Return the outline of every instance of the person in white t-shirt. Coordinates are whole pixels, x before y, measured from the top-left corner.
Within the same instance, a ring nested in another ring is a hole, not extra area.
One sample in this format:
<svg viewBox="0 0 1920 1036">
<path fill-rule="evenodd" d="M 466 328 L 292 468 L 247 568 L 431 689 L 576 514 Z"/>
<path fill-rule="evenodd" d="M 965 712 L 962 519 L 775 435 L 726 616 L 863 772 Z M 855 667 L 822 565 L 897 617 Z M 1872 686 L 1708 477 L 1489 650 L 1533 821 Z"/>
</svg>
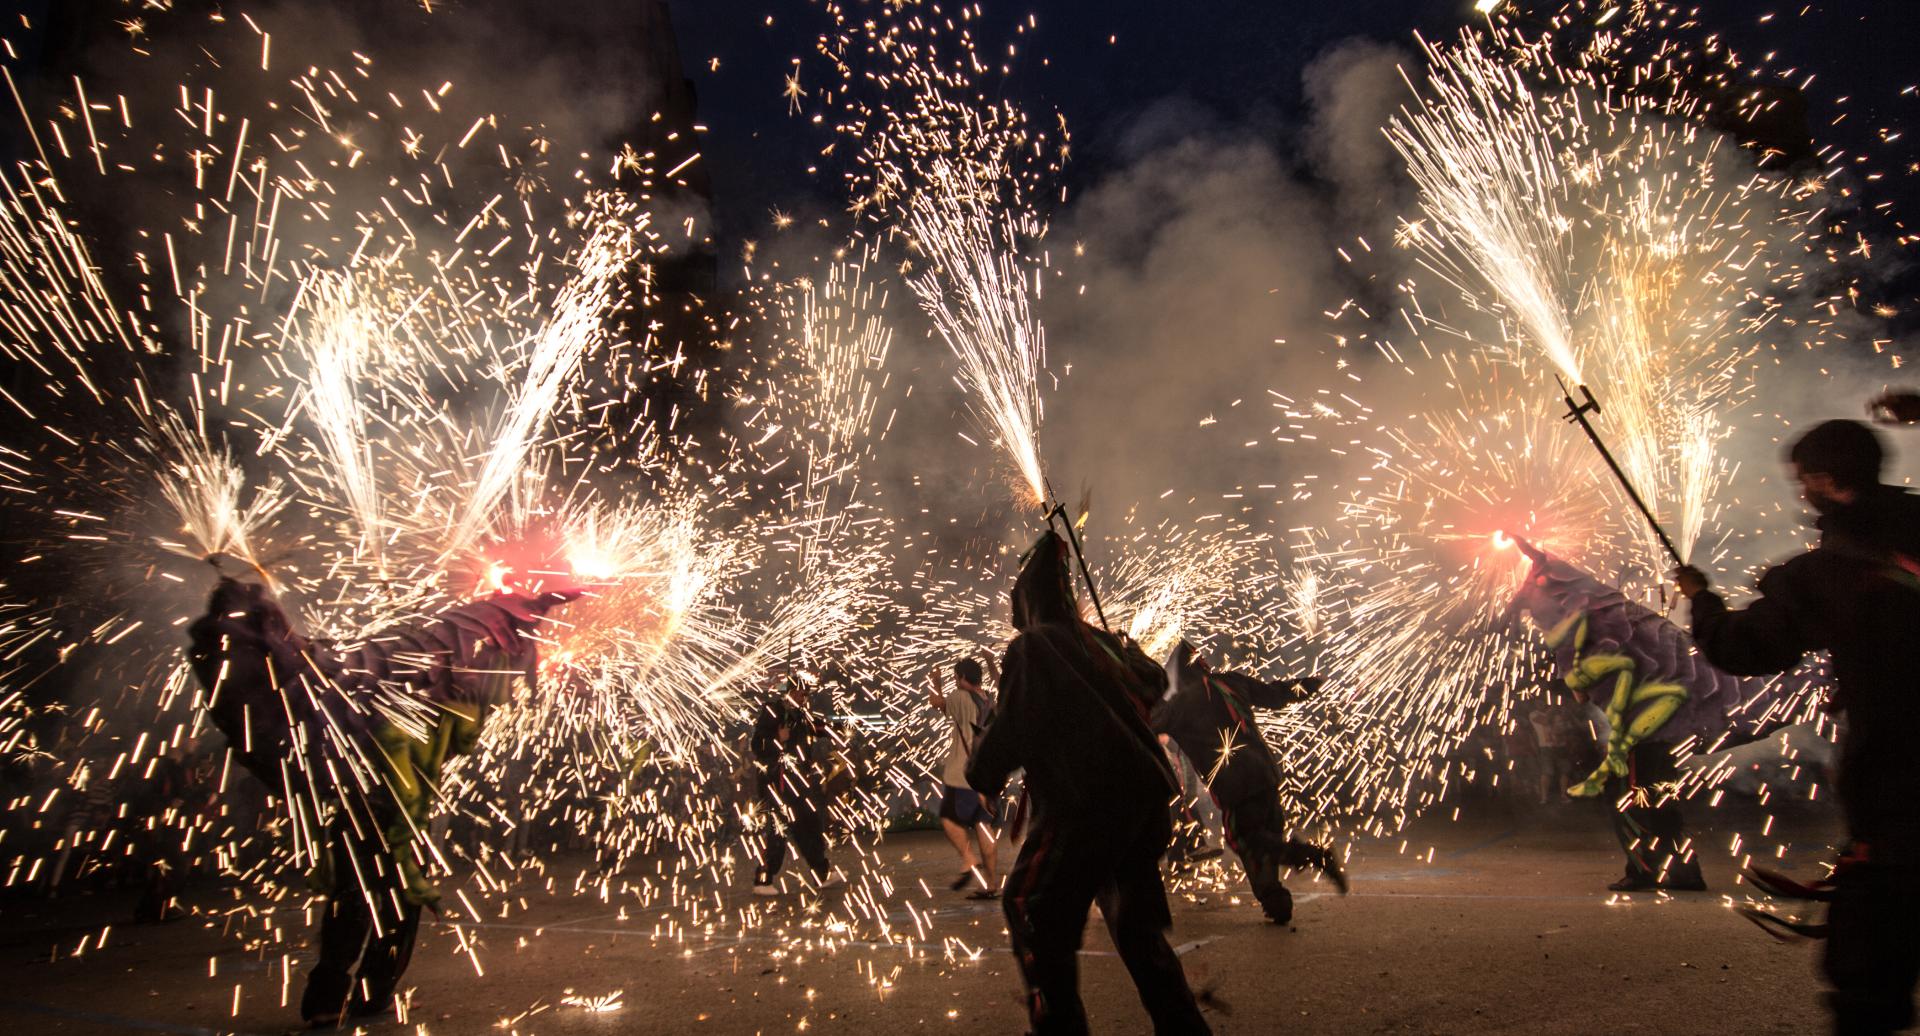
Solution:
<svg viewBox="0 0 1920 1036">
<path fill-rule="evenodd" d="M 947 749 L 941 767 L 943 790 L 939 811 L 942 827 L 962 859 L 964 869 L 950 886 L 955 892 L 977 881 L 978 887 L 969 898 L 990 899 L 998 897 L 997 849 L 992 826 L 996 819 L 996 805 L 992 798 L 972 790 L 966 782 L 965 771 L 979 733 L 991 718 L 992 704 L 982 686 L 984 674 L 979 662 L 970 658 L 955 662 L 951 673 L 957 686 L 943 694 L 937 685 L 929 694 L 930 703 L 946 715 L 949 725 Z"/>
</svg>

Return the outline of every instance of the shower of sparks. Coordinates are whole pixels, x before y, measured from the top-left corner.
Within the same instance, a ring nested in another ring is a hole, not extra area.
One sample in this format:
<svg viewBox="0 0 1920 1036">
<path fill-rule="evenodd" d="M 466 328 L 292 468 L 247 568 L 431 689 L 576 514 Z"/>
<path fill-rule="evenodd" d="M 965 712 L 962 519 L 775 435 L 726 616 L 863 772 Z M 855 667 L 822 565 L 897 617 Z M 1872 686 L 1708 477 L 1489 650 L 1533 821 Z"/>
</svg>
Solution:
<svg viewBox="0 0 1920 1036">
<path fill-rule="evenodd" d="M 380 554 L 383 500 L 367 435 L 369 419 L 361 399 L 369 352 L 379 347 L 377 340 L 388 332 L 379 324 L 379 315 L 356 303 L 354 280 L 337 274 L 319 274 L 305 286 L 307 331 L 299 337 L 297 348 L 309 374 L 305 388 L 306 412 L 317 431 L 331 477 L 331 488 L 343 502 L 358 531 L 360 550 Z"/>
<path fill-rule="evenodd" d="M 242 503 L 247 491 L 245 474 L 230 455 L 213 450 L 200 435 L 190 432 L 176 419 L 161 425 L 166 443 L 156 477 L 158 492 L 179 518 L 179 528 L 191 539 L 191 548 L 182 552 L 197 559 L 229 554 L 257 568 L 262 564 L 253 546 L 263 528 L 286 501 L 276 485 L 263 486 Z"/>
<path fill-rule="evenodd" d="M 1313 572 L 1312 597 L 1335 607 L 1295 612 L 1324 626 L 1316 645 L 1298 645 L 1330 677 L 1326 694 L 1279 717 L 1268 730 L 1295 766 L 1292 791 L 1302 812 L 1384 834 L 1445 799 L 1449 788 L 1504 760 L 1478 759 L 1459 750 L 1476 728 L 1512 729 L 1517 697 L 1532 693 L 1543 675 L 1534 636 L 1507 608 L 1528 564 L 1511 539 L 1522 535 L 1658 607 L 1666 561 L 1657 542 L 1579 433 L 1560 420 L 1556 376 L 1592 386 L 1604 409 L 1596 419 L 1630 477 L 1690 554 L 1716 524 L 1709 503 L 1734 497 L 1733 467 L 1721 453 L 1744 407 L 1760 392 L 1761 356 L 1783 344 L 1812 345 L 1829 333 L 1820 300 L 1795 302 L 1814 259 L 1806 228 L 1815 198 L 1782 176 L 1757 171 L 1727 141 L 1689 120 L 1691 97 L 1620 89 L 1620 82 L 1654 81 L 1632 62 L 1677 60 L 1658 43 L 1650 60 L 1634 49 L 1662 14 L 1649 4 L 1570 57 L 1527 23 L 1502 18 L 1447 45 L 1425 44 L 1426 76 L 1409 75 L 1414 97 L 1387 129 L 1421 194 L 1397 238 L 1424 271 L 1402 283 L 1404 321 L 1415 343 L 1377 343 L 1389 366 L 1411 375 L 1378 406 L 1287 403 L 1296 420 L 1352 433 L 1340 453 L 1373 458 L 1346 482 L 1335 519 L 1301 530 L 1294 557 Z M 1716 562 L 1736 556 L 1740 530 L 1717 529 Z M 1691 791 L 1713 787 L 1728 771 L 1709 765 Z M 1471 312 L 1449 311 L 1449 298 L 1464 298 Z"/>
<path fill-rule="evenodd" d="M 453 557 L 468 548 L 499 519 L 502 503 L 517 503 L 511 496 L 531 460 L 540 430 L 549 424 L 587 354 L 604 338 L 603 322 L 617 298 L 617 277 L 635 258 L 635 237 L 646 227 L 647 217 L 642 214 L 630 220 L 609 220 L 600 226 L 572 260 L 573 273 L 551 306 L 551 315 L 524 347 L 524 363 L 466 500 L 446 538 L 446 553 Z"/>
<path fill-rule="evenodd" d="M 233 62 L 146 98 L 114 98 L 114 120 L 88 102 L 24 115 L 60 152 L 8 173 L 0 227 L 7 354 L 48 374 L 46 392 L 9 402 L 45 439 L 9 444 L 0 479 L 47 506 L 47 526 L 22 543 L 30 562 L 58 558 L 107 589 L 56 617 L 9 603 L 0 612 L 0 645 L 91 668 L 72 677 L 117 689 L 74 725 L 88 745 L 43 809 L 191 742 L 203 700 L 181 658 L 180 626 L 203 606 L 208 559 L 233 558 L 271 579 L 306 631 L 342 645 L 492 589 L 579 585 L 589 592 L 543 628 L 541 670 L 492 721 L 474 756 L 447 772 L 434 808 L 483 829 L 573 831 L 619 867 L 597 893 L 666 909 L 658 935 L 769 923 L 764 905 L 716 906 L 707 890 L 742 880 L 741 864 L 759 853 L 761 817 L 734 794 L 735 732 L 775 673 L 810 678 L 829 661 L 871 670 L 883 646 L 864 634 L 891 608 L 882 574 L 888 525 L 859 469 L 894 418 L 888 397 L 886 287 L 866 253 L 756 295 L 769 335 L 736 381 L 710 397 L 759 412 L 705 454 L 637 395 L 684 364 L 683 343 L 621 335 L 629 312 L 655 303 L 651 265 L 666 248 L 644 196 L 610 194 L 584 170 L 562 179 L 545 139 L 488 116 L 454 118 L 457 88 L 429 90 L 426 104 L 360 84 L 377 73 L 361 55 L 349 77 L 314 63 L 276 83 L 254 22 L 213 19 L 200 45 L 260 51 L 258 79 L 216 93 L 212 80 L 250 67 Z M 321 708 L 317 738 L 342 772 L 297 771 L 270 824 L 209 845 L 258 896 L 234 911 L 232 931 L 267 947 L 300 930 L 303 903 L 274 889 L 279 860 L 309 861 L 334 800 L 379 787 L 380 772 L 338 714 Z M 99 261 L 90 249 L 120 244 L 115 225 L 77 234 L 63 184 L 98 193 L 135 170 L 104 159 L 118 148 L 187 163 L 191 218 L 171 222 L 160 205 L 138 254 Z M 898 790 L 919 779 L 864 727 L 839 723 L 832 743 L 863 780 L 830 808 L 847 831 L 878 830 Z M 839 848 L 855 892 L 799 928 L 821 945 L 915 930 L 886 906 L 855 837 Z M 531 860 L 421 841 L 432 865 L 461 875 L 460 912 L 503 912 L 516 875 L 537 875 L 552 844 Z M 68 878 L 113 818 L 82 819 L 63 854 L 15 871 L 12 883 Z M 11 690 L 0 696 L 0 732 L 10 756 L 35 752 L 26 700 Z M 417 729 L 426 703 L 383 692 L 353 705 Z M 124 743 L 110 716 L 157 716 L 159 735 Z M 615 175 L 652 184 L 654 156 L 623 149 Z M 309 131 L 344 124 L 355 104 L 373 116 L 355 133 Z M 182 827 L 184 844 L 209 844 L 209 831 Z M 612 1010 L 617 994 L 581 1006 Z"/>
<path fill-rule="evenodd" d="M 1296 563 L 1291 576 L 1286 582 L 1286 597 L 1291 620 L 1304 638 L 1311 640 L 1320 636 L 1323 626 L 1323 594 L 1319 572 L 1309 563 Z"/>
<path fill-rule="evenodd" d="M 49 792 L 8 806 L 49 837 L 8 864 L 6 886 L 52 886 L 103 866 L 123 825 L 110 793 L 199 736 L 206 699 L 182 659 L 182 630 L 229 559 L 268 579 L 311 637 L 343 646 L 497 589 L 583 588 L 540 632 L 541 663 L 438 789 L 434 812 L 487 837 L 419 843 L 449 887 L 458 950 L 480 968 L 483 942 L 457 925 L 522 910 L 524 888 L 602 899 L 650 919 L 637 933 L 681 943 L 763 934 L 774 955 L 885 946 L 928 957 L 926 892 L 896 881 L 874 845 L 886 823 L 927 798 L 946 733 L 924 698 L 931 672 L 964 656 L 995 664 L 1007 642 L 1012 543 L 1049 494 L 1039 437 L 1051 375 L 1041 314 L 1049 221 L 1070 140 L 1006 100 L 968 25 L 919 0 L 821 0 L 820 74 L 796 58 L 782 95 L 833 133 L 856 226 L 827 257 L 762 263 L 749 245 L 738 309 L 665 300 L 654 270 L 706 231 L 661 193 L 698 153 L 563 155 L 540 127 L 467 108 L 456 83 L 412 87 L 368 56 L 298 55 L 249 18 L 211 17 L 190 32 L 207 65 L 120 97 L 77 79 L 46 107 L 21 110 L 35 155 L 0 173 L 0 355 L 37 375 L 0 390 L 0 491 L 23 505 L 0 609 L 0 757 L 48 767 Z M 1268 718 L 1298 818 L 1347 833 L 1394 833 L 1495 761 L 1461 751 L 1477 728 L 1508 727 L 1541 675 L 1536 639 L 1507 609 L 1526 568 L 1521 536 L 1658 606 L 1660 550 L 1585 441 L 1559 419 L 1555 375 L 1592 388 L 1619 461 L 1688 554 L 1728 571 L 1769 549 L 1714 508 L 1752 491 L 1729 444 L 1767 434 L 1768 362 L 1842 335 L 1816 263 L 1824 177 L 1774 175 L 1705 126 L 1673 65 L 1731 60 L 1661 42 L 1671 8 L 1573 3 L 1551 24 L 1607 24 L 1586 44 L 1562 49 L 1503 4 L 1457 41 L 1423 44 L 1406 106 L 1385 130 L 1419 194 L 1393 237 L 1418 268 L 1396 283 L 1401 343 L 1360 336 L 1325 384 L 1272 392 L 1295 465 L 1286 522 L 1120 507 L 1091 526 L 1086 547 L 1109 617 L 1157 660 L 1185 637 L 1223 667 L 1328 678 L 1321 696 Z M 350 721 L 364 711 L 417 729 L 430 703 L 385 687 L 305 730 L 338 773 L 290 760 L 290 793 L 254 831 L 176 811 L 156 828 L 239 887 L 217 920 L 253 950 L 288 957 L 312 903 L 286 890 L 286 865 L 310 863 L 332 803 L 382 781 Z M 825 806 L 851 889 L 792 909 L 724 894 L 743 883 L 767 836 L 743 734 L 755 704 L 791 680 L 817 686 L 830 722 L 822 762 L 853 777 Z M 1016 506 L 929 520 L 916 493 L 979 495 L 964 471 L 903 472 L 880 453 L 901 417 L 934 424 L 894 360 L 921 336 L 940 338 L 986 453 L 972 479 L 1012 478 Z M 1689 794 L 1719 789 L 1732 771 L 1711 760 L 1687 776 Z M 51 677 L 77 697 L 44 709 L 29 691 Z M 618 1011 L 621 996 L 565 993 L 559 1004 Z M 39 732 L 57 724 L 73 751 L 57 757 Z M 186 15 L 130 37 L 185 32 Z M 591 848 L 595 867 L 565 863 L 570 846 Z M 901 974 L 866 969 L 879 997 Z M 335 689 L 284 688 L 310 706 Z M 696 328 L 672 340 L 667 309 Z"/>
<path fill-rule="evenodd" d="M 1231 660 L 1270 658 L 1279 645 L 1275 637 L 1280 625 L 1263 615 L 1261 605 L 1272 596 L 1271 575 L 1278 566 L 1267 538 L 1245 529 L 1216 523 L 1190 528 L 1163 523 L 1137 529 L 1106 544 L 1117 560 L 1099 568 L 1103 602 L 1116 628 L 1127 632 L 1151 658 L 1162 661 L 1181 638 L 1204 644 L 1216 659 Z"/>
<path fill-rule="evenodd" d="M 1040 391 L 1046 363 L 1045 333 L 1036 311 L 1041 291 L 1046 225 L 1033 200 L 1067 146 L 1064 124 L 1056 138 L 1033 126 L 1023 111 L 1012 103 L 991 101 L 973 79 L 983 67 L 966 30 L 944 36 L 938 26 L 914 16 L 897 21 L 864 17 L 864 5 L 827 3 L 835 27 L 820 38 L 820 51 L 845 82 L 839 131 L 859 143 L 858 160 L 851 176 L 854 212 L 884 221 L 905 243 L 904 279 L 936 331 L 959 362 L 958 380 L 980 427 L 1005 456 L 1031 504 L 1044 505 L 1047 495 L 1038 437 L 1043 413 Z M 884 66 L 876 70 L 858 63 L 866 55 L 879 54 Z"/>
<path fill-rule="evenodd" d="M 1490 55 L 1478 36 L 1466 35 L 1447 51 L 1425 44 L 1432 98 L 1393 123 L 1388 134 L 1419 188 L 1425 231 L 1415 238 L 1459 265 L 1441 267 L 1442 275 L 1470 270 L 1488 284 L 1495 313 L 1513 322 L 1513 333 L 1539 349 L 1571 384 L 1584 382 L 1567 316 L 1569 286 L 1564 283 L 1566 238 L 1573 226 L 1563 203 L 1561 174 L 1547 120 L 1523 70 Z"/>
</svg>

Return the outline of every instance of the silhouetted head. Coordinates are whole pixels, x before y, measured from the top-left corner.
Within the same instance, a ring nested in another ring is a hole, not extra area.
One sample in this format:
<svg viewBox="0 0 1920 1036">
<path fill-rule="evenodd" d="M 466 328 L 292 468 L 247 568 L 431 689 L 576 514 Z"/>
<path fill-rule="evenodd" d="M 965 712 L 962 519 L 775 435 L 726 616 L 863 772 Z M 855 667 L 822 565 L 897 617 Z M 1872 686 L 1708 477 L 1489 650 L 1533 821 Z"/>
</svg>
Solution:
<svg viewBox="0 0 1920 1036">
<path fill-rule="evenodd" d="M 956 662 L 952 668 L 956 679 L 962 686 L 970 690 L 979 690 L 983 683 L 984 674 L 982 666 L 977 660 L 970 658 L 965 658 Z"/>
<path fill-rule="evenodd" d="M 267 588 L 259 584 L 246 582 L 223 576 L 210 594 L 207 615 L 217 623 L 223 620 L 235 622 L 258 635 L 287 635 L 291 631 L 288 619 Z"/>
<path fill-rule="evenodd" d="M 1016 630 L 1026 630 L 1043 624 L 1079 622 L 1079 613 L 1072 584 L 1067 543 L 1050 528 L 1039 537 L 1026 555 L 1011 596 L 1012 623 Z"/>
<path fill-rule="evenodd" d="M 1826 513 L 1854 502 L 1860 495 L 1878 484 L 1884 466 L 1885 451 L 1877 433 L 1861 422 L 1849 420 L 1830 420 L 1816 426 L 1798 438 L 1789 448 L 1788 457 L 1804 498 L 1817 512 Z"/>
</svg>

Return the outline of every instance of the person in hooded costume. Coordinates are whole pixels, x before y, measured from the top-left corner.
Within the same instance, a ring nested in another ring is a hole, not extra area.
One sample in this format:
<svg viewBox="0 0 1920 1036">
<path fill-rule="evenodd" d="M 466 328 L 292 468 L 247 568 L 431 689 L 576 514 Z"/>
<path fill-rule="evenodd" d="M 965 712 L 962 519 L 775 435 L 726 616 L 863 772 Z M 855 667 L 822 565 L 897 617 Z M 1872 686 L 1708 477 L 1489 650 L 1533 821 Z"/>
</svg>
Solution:
<svg viewBox="0 0 1920 1036">
<path fill-rule="evenodd" d="M 778 895 L 780 874 L 787 856 L 787 843 L 791 841 L 809 867 L 819 889 L 834 888 L 844 884 L 844 878 L 830 866 L 825 835 L 826 775 L 817 758 L 815 740 L 826 735 L 825 723 L 810 706 L 812 687 L 789 675 L 780 694 L 766 702 L 757 711 L 749 745 L 755 768 L 757 801 L 765 819 L 760 834 L 764 847 L 752 888 L 755 895 Z"/>
<path fill-rule="evenodd" d="M 1758 596 L 1740 610 L 1730 609 L 1701 570 L 1685 566 L 1674 573 L 1680 591 L 1689 598 L 1693 639 L 1710 662 L 1737 676 L 1790 672 L 1811 652 L 1828 651 L 1834 676 L 1829 708 L 1844 719 L 1836 788 L 1847 826 L 1848 844 L 1822 895 L 1829 900 L 1824 962 L 1836 1034 L 1890 1034 L 1915 1023 L 1914 994 L 1920 979 L 1920 750 L 1920 681 L 1915 677 L 1914 646 L 1920 642 L 1920 496 L 1880 481 L 1886 455 L 1876 433 L 1856 421 L 1827 421 L 1796 440 L 1788 457 L 1807 503 L 1818 512 L 1819 546 L 1767 571 L 1758 582 Z"/>
<path fill-rule="evenodd" d="M 983 795 L 999 795 L 1014 771 L 1024 769 L 1033 825 L 1006 883 L 1003 906 L 1014 951 L 1027 988 L 1030 1022 L 1036 1034 L 1087 1033 L 1088 1024 L 1078 990 L 1077 957 L 1090 907 L 1096 900 L 1114 943 L 1159 1034 L 1209 1033 L 1177 957 L 1165 936 L 1172 919 L 1158 864 L 1171 839 L 1170 803 L 1179 790 L 1177 780 L 1149 725 L 1150 709 L 1165 689 L 1166 674 L 1132 644 L 1083 622 L 1074 599 L 1066 544 L 1050 528 L 1028 553 L 1012 593 L 1012 620 L 1017 634 L 1004 655 L 998 708 L 965 771 L 968 785 Z"/>
<path fill-rule="evenodd" d="M 1321 681 L 1314 677 L 1265 682 L 1244 674 L 1212 671 L 1187 640 L 1177 643 L 1168 661 L 1169 689 L 1151 714 L 1154 731 L 1168 735 L 1201 775 L 1221 812 L 1229 845 L 1239 856 L 1264 914 L 1275 923 L 1284 924 L 1292 919 L 1292 896 L 1279 877 L 1282 870 L 1312 867 L 1324 872 L 1344 894 L 1348 885 L 1336 857 L 1329 849 L 1290 837 L 1279 789 L 1280 773 L 1277 759 L 1257 728 L 1254 708 L 1279 709 L 1305 700 L 1318 691 Z"/>
</svg>

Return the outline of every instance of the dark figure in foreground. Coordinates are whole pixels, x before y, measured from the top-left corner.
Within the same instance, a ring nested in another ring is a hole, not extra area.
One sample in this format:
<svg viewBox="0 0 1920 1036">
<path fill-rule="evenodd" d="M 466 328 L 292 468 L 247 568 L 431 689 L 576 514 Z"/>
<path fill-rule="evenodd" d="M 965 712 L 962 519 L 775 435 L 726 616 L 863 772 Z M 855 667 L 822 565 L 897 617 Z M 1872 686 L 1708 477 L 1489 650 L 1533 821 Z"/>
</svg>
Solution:
<svg viewBox="0 0 1920 1036">
<path fill-rule="evenodd" d="M 1003 904 L 1013 948 L 1027 987 L 1030 1021 L 1037 1035 L 1087 1033 L 1088 1025 L 1078 989 L 1077 958 L 1090 906 L 1097 900 L 1113 941 L 1159 1034 L 1209 1033 L 1166 933 L 1172 918 L 1157 863 L 1171 840 L 1170 802 L 1179 788 L 1149 726 L 1149 710 L 1165 689 L 1165 673 L 1133 645 L 1083 622 L 1075 605 L 1065 543 L 1049 529 L 1030 551 L 1012 594 L 1012 620 L 1017 633 L 1003 662 L 999 705 L 966 770 L 967 785 L 986 796 L 1000 793 L 1013 771 L 1024 768 L 1033 808 L 1032 829 L 1009 876 Z"/>
<path fill-rule="evenodd" d="M 322 864 L 315 877 L 326 897 L 318 939 L 318 954 L 300 1002 L 303 1019 L 317 1026 L 337 1025 L 344 1014 L 356 1018 L 378 1017 L 391 1010 L 399 983 L 409 965 L 418 934 L 423 905 L 408 899 L 405 880 L 381 831 L 404 821 L 393 804 L 376 795 L 365 800 L 344 802 L 326 830 Z"/>
<path fill-rule="evenodd" d="M 1820 545 L 1766 572 L 1758 583 L 1760 597 L 1741 610 L 1729 610 L 1699 569 L 1681 568 L 1675 582 L 1692 603 L 1693 637 L 1712 663 L 1734 674 L 1767 674 L 1793 669 L 1809 651 L 1830 651 L 1834 683 L 1830 707 L 1845 718 L 1837 786 L 1850 841 L 1833 876 L 1824 967 L 1837 1034 L 1879 1034 L 1904 1029 L 1914 1022 L 1913 994 L 1920 971 L 1920 752 L 1920 683 L 1913 668 L 1915 645 L 1920 644 L 1920 498 L 1879 482 L 1885 454 L 1873 430 L 1854 421 L 1830 421 L 1816 427 L 1794 443 L 1788 456 L 1806 501 L 1819 513 Z"/>
<path fill-rule="evenodd" d="M 769 897 L 778 893 L 777 881 L 787 855 L 787 841 L 791 841 L 809 867 L 820 888 L 833 888 L 845 882 L 832 869 L 826 851 L 823 799 L 819 769 L 814 756 L 814 739 L 823 733 L 820 718 L 808 708 L 812 688 L 798 679 L 788 678 L 782 692 L 761 706 L 751 735 L 750 749 L 755 761 L 757 799 L 767 818 L 761 832 L 764 843 L 762 862 L 754 879 L 753 893 Z"/>
<path fill-rule="evenodd" d="M 1311 677 L 1266 683 L 1244 674 L 1213 671 L 1184 639 L 1175 648 L 1167 665 L 1170 687 L 1152 714 L 1153 730 L 1169 735 L 1205 781 L 1221 812 L 1229 845 L 1239 856 L 1265 916 L 1277 924 L 1289 923 L 1293 910 L 1292 896 L 1279 877 L 1281 870 L 1310 867 L 1323 871 L 1343 894 L 1348 886 L 1336 856 L 1328 849 L 1290 837 L 1279 791 L 1280 770 L 1273 751 L 1258 731 L 1254 708 L 1278 709 L 1305 700 L 1318 690 L 1321 680 Z"/>
<path fill-rule="evenodd" d="M 154 923 L 176 919 L 184 915 L 175 900 L 182 885 L 182 870 L 186 865 L 186 854 L 181 851 L 180 832 L 169 825 L 156 822 L 150 825 L 137 825 L 128 837 L 139 849 L 128 860 L 137 867 L 142 893 L 134 912 L 135 923 Z M 151 774 L 136 791 L 131 804 L 133 815 L 158 819 L 170 809 L 190 816 L 187 801 L 192 776 L 182 760 L 184 748 L 176 746 L 155 758 Z"/>
</svg>

